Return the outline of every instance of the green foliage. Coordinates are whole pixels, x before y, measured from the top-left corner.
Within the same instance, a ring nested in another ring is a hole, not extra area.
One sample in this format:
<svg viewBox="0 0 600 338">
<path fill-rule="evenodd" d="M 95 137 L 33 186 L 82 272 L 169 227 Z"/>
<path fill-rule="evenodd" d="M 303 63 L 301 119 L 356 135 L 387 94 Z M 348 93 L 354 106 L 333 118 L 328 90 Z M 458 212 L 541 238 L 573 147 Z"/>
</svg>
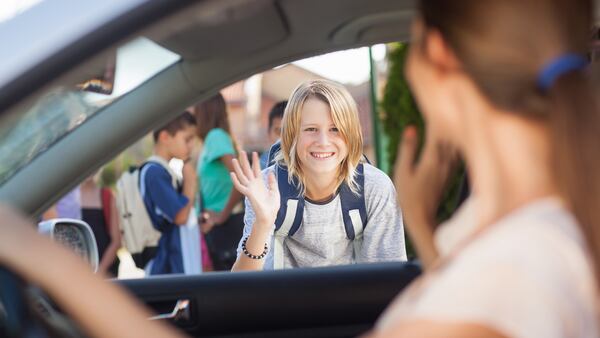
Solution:
<svg viewBox="0 0 600 338">
<path fill-rule="evenodd" d="M 99 185 L 103 187 L 109 187 L 111 188 L 115 186 L 117 181 L 117 175 L 115 169 L 115 163 L 116 162 L 112 161 L 111 162 L 104 166 L 100 174 L 100 183 Z"/>
<path fill-rule="evenodd" d="M 141 139 L 117 156 L 103 167 L 100 177 L 100 185 L 104 187 L 109 187 L 114 188 L 118 179 L 119 179 L 122 173 L 133 166 L 138 166 L 144 162 L 152 153 L 153 143 L 151 136 L 149 135 Z"/>
<path fill-rule="evenodd" d="M 389 70 L 387 82 L 381 104 L 380 115 L 384 125 L 384 131 L 389 140 L 387 151 L 389 168 L 393 168 L 396 159 L 398 147 L 404 128 L 411 125 L 416 126 L 419 137 L 419 153 L 422 147 L 425 133 L 425 123 L 412 95 L 404 74 L 404 68 L 409 45 L 400 43 L 389 44 L 388 60 Z M 440 204 L 437 215 L 437 221 L 441 222 L 449 218 L 456 208 L 458 200 L 461 183 L 465 174 L 464 167 L 461 165 L 452 178 Z M 414 257 L 414 251 L 409 239 L 407 237 L 407 252 L 410 258 Z"/>
<path fill-rule="evenodd" d="M 404 66 L 409 45 L 400 43 L 395 43 L 388 46 L 389 50 L 388 57 L 389 70 L 388 77 L 380 109 L 382 121 L 384 122 L 384 130 L 389 140 L 387 152 L 388 156 L 389 168 L 392 168 L 396 158 L 398 145 L 404 128 L 410 125 L 416 125 L 419 137 L 419 144 L 422 144 L 424 132 L 424 122 L 411 93 L 407 82 L 404 75 Z"/>
</svg>

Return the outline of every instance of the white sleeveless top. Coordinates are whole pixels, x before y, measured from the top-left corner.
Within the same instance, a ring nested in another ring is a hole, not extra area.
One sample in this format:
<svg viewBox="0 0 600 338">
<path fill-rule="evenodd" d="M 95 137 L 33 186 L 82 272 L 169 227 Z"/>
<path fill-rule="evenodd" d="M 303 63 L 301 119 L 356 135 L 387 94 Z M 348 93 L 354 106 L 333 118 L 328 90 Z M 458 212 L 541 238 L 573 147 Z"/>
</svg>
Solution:
<svg viewBox="0 0 600 338">
<path fill-rule="evenodd" d="M 587 254 L 585 243 L 574 219 L 557 198 L 547 198 L 533 202 L 510 213 L 479 234 L 473 242 L 463 247 L 452 259 L 426 277 L 416 281 L 391 304 L 376 325 L 376 330 L 388 329 L 403 321 L 417 319 L 444 322 L 480 324 L 496 330 L 505 336 L 514 338 L 599 337 L 597 309 L 597 288 L 590 259 Z M 442 256 L 447 255 L 463 240 L 475 231 L 474 200 L 469 200 L 450 221 L 442 225 L 436 233 L 436 243 Z"/>
</svg>

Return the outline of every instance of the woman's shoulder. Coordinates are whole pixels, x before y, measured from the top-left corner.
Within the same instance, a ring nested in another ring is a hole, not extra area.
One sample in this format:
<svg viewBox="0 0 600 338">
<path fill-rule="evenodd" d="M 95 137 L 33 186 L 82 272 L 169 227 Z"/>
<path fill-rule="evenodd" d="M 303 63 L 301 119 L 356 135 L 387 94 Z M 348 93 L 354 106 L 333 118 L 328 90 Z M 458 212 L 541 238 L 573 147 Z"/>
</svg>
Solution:
<svg viewBox="0 0 600 338">
<path fill-rule="evenodd" d="M 213 139 L 220 139 L 224 138 L 229 139 L 231 138 L 228 132 L 221 128 L 213 128 L 208 132 L 206 136 L 206 140 Z"/>
<path fill-rule="evenodd" d="M 574 299 L 583 299 L 587 291 L 595 290 L 596 286 L 593 270 L 586 246 L 575 219 L 557 200 L 545 199 L 531 203 L 512 212 L 501 219 L 486 230 L 453 259 L 448 276 L 449 280 L 476 278 L 482 275 L 493 276 L 506 271 L 505 277 L 515 276 L 510 283 L 515 290 L 533 288 L 538 284 L 544 288 L 534 295 L 569 295 Z M 502 278 L 485 279 L 490 283 L 508 283 Z M 472 279 L 464 283 L 478 283 Z"/>
<path fill-rule="evenodd" d="M 566 332 L 567 326 L 574 323 L 581 328 L 595 325 L 595 303 L 597 286 L 590 260 L 577 228 L 577 224 L 571 214 L 559 204 L 548 200 L 537 201 L 510 213 L 484 230 L 452 257 L 446 257 L 447 261 L 420 284 L 422 288 L 410 290 L 397 303 L 395 314 L 403 313 L 404 317 L 413 316 L 464 321 L 475 321 L 490 325 L 513 337 L 554 337 L 559 332 Z M 521 318 L 529 318 L 525 323 Z"/>
<path fill-rule="evenodd" d="M 501 247 L 512 247 L 511 253 L 524 257 L 530 256 L 543 249 L 556 251 L 570 245 L 570 250 L 581 252 L 585 250 L 585 244 L 577 222 L 573 215 L 568 211 L 558 199 L 552 198 L 545 198 L 527 204 L 509 213 L 490 226 L 488 233 L 482 235 L 481 240 L 476 242 L 482 249 L 487 248 L 491 250 L 496 249 L 501 254 L 506 254 L 506 250 L 502 250 Z M 509 243 L 500 243 L 509 240 Z"/>
</svg>

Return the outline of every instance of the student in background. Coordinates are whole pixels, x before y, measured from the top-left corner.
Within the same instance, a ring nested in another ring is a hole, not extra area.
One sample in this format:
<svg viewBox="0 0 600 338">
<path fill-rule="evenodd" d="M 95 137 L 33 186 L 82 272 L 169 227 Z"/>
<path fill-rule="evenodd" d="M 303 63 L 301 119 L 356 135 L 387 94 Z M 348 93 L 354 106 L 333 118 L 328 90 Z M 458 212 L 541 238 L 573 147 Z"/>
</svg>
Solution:
<svg viewBox="0 0 600 338">
<path fill-rule="evenodd" d="M 189 112 L 185 112 L 178 117 L 153 133 L 155 143 L 154 148 L 154 154 L 140 170 L 140 191 L 151 220 L 155 228 L 161 232 L 161 236 L 155 257 L 148 264 L 146 270 L 150 275 L 180 273 L 185 273 L 184 264 L 185 250 L 182 245 L 180 226 L 185 226 L 190 220 L 190 212 L 194 205 L 197 186 L 197 180 L 194 168 L 187 161 L 190 155 L 195 135 L 195 119 Z M 174 173 L 167 163 L 173 158 L 178 158 L 185 162 L 182 169 L 182 183 L 178 182 Z"/>
<path fill-rule="evenodd" d="M 281 131 L 282 121 L 286 105 L 287 105 L 287 100 L 281 101 L 275 104 L 270 111 L 268 117 L 268 135 L 269 147 L 274 144 L 281 136 Z M 265 169 L 267 166 L 269 151 L 268 147 L 265 152 L 263 152 L 260 158 L 260 163 L 261 169 Z"/>
<path fill-rule="evenodd" d="M 121 234 L 118 222 L 118 216 L 113 192 L 108 188 L 102 188 L 97 185 L 98 174 L 89 176 L 80 186 L 81 198 L 81 206 L 82 220 L 86 222 L 91 228 L 95 237 L 100 259 L 98 267 L 98 272 L 106 274 L 112 277 L 118 277 L 118 272 L 119 260 L 117 256 L 117 251 L 121 245 Z"/>
<path fill-rule="evenodd" d="M 243 227 L 243 216 L 242 195 L 234 188 L 229 174 L 233 169 L 232 161 L 236 155 L 235 143 L 231 135 L 228 118 L 226 103 L 222 95 L 218 94 L 194 106 L 197 123 L 197 134 L 203 143 L 197 166 L 197 174 L 201 183 L 199 190 L 202 213 L 204 217 L 202 226 L 215 270 L 229 270 L 236 258 L 236 247 L 241 235 Z"/>
<path fill-rule="evenodd" d="M 47 220 L 55 218 L 62 218 L 81 219 L 81 196 L 80 187 L 78 186 L 65 195 L 54 205 L 45 212 L 44 212 L 42 216 L 42 220 Z"/>
</svg>

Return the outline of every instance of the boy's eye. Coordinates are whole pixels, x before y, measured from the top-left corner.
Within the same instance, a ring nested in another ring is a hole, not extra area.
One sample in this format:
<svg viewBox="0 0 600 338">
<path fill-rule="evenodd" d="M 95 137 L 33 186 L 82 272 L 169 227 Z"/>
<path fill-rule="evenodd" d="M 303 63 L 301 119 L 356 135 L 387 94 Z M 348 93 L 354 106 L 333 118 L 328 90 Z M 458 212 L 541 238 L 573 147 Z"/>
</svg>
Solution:
<svg viewBox="0 0 600 338">
<path fill-rule="evenodd" d="M 304 129 L 306 130 L 304 131 L 313 132 L 317 130 L 315 127 L 308 127 Z"/>
<path fill-rule="evenodd" d="M 334 127 L 330 128 L 331 133 L 332 132 L 337 132 L 335 133 L 339 132 L 339 129 L 337 127 Z"/>
</svg>

